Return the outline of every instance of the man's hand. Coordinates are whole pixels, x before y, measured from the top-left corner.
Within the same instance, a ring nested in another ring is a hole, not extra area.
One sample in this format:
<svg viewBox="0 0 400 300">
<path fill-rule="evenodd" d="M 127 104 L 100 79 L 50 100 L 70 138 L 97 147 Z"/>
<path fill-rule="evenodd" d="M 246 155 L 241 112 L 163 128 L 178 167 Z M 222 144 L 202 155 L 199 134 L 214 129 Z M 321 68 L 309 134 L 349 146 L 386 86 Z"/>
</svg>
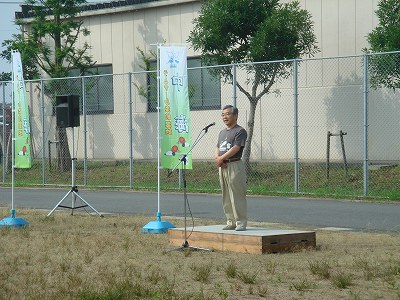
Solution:
<svg viewBox="0 0 400 300">
<path fill-rule="evenodd" d="M 216 163 L 217 167 L 225 168 L 227 167 L 227 163 L 224 163 L 223 159 L 219 156 L 217 157 L 216 158 Z"/>
</svg>

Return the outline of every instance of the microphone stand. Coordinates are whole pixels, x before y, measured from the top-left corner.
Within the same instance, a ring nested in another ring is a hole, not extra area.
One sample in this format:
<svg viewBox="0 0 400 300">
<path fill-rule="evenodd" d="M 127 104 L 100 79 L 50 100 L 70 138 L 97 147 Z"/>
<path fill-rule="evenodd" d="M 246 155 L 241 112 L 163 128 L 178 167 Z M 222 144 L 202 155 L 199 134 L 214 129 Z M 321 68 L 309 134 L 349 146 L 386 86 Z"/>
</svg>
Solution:
<svg viewBox="0 0 400 300">
<path fill-rule="evenodd" d="M 187 229 L 187 216 L 186 207 L 189 206 L 189 210 L 191 214 L 191 212 L 187 196 L 187 188 L 186 173 L 186 169 L 187 157 L 189 153 L 191 153 L 194 148 L 198 143 L 205 135 L 208 131 L 209 126 L 203 128 L 197 137 L 195 141 L 187 152 L 179 158 L 179 162 L 175 165 L 173 169 L 168 172 L 168 178 L 179 166 L 179 165 L 183 164 L 182 174 L 183 184 L 183 189 L 184 211 L 184 241 L 182 245 L 177 250 L 192 249 L 197 250 L 212 251 L 211 249 L 199 247 L 190 246 L 188 242 Z"/>
</svg>

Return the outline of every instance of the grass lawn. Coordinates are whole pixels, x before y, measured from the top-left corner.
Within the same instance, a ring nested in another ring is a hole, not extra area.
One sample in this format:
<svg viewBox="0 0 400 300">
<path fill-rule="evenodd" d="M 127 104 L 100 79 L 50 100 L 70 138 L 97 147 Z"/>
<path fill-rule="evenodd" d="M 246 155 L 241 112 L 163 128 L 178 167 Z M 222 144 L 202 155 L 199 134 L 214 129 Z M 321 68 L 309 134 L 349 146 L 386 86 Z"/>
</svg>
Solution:
<svg viewBox="0 0 400 300">
<path fill-rule="evenodd" d="M 294 193 L 294 165 L 290 163 L 251 162 L 251 169 L 248 173 L 248 194 L 261 195 L 306 195 L 314 197 L 364 198 L 363 168 L 362 164 L 349 164 L 347 174 L 341 163 L 332 163 L 329 172 L 329 179 L 327 179 L 326 165 L 322 163 L 299 163 L 299 193 Z M 76 184 L 80 186 L 84 185 L 90 188 L 104 187 L 130 188 L 130 178 L 132 178 L 132 189 L 157 191 L 158 170 L 156 161 L 133 161 L 131 176 L 129 161 L 88 161 L 86 176 L 83 161 L 77 161 Z M 368 198 L 398 200 L 400 199 L 400 165 L 387 165 L 369 170 Z M 36 161 L 31 169 L 15 169 L 15 182 L 16 186 L 44 185 L 71 185 L 71 170 L 61 171 L 55 168 L 55 162 L 51 168 L 47 165 L 45 169 L 45 180 L 43 181 L 41 161 Z M 188 192 L 195 192 L 220 193 L 218 172 L 213 162 L 203 161 L 193 161 L 193 169 L 186 171 L 187 184 Z M 168 170 L 160 169 L 160 188 L 164 191 L 177 191 L 183 186 L 177 171 L 171 176 L 167 176 Z M 7 174 L 6 181 L 8 185 L 11 181 L 11 174 Z"/>
<path fill-rule="evenodd" d="M 281 254 L 269 254 L 259 255 L 216 251 L 210 252 L 185 250 L 176 252 L 169 244 L 168 234 L 143 234 L 140 229 L 153 218 L 135 215 L 107 215 L 103 218 L 86 214 L 71 214 L 59 211 L 48 218 L 43 210 L 18 210 L 18 216 L 28 221 L 29 227 L 22 229 L 0 229 L 0 299 L 194 299 L 400 299 L 400 238 L 399 234 L 317 231 L 317 249 Z M 215 220 L 196 220 L 196 226 L 215 224 Z M 183 227 L 183 219 L 169 219 L 176 227 Z M 8 207 L 0 210 L 1 217 L 9 216 Z M 250 226 L 272 227 L 277 225 L 256 223 Z"/>
</svg>

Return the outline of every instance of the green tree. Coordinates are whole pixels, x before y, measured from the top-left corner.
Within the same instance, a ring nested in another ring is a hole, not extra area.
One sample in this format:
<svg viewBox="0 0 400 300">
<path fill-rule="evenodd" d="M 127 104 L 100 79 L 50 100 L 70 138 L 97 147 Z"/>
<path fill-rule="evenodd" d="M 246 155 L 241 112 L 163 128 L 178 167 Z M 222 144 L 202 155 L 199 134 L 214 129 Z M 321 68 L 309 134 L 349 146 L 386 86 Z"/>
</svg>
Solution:
<svg viewBox="0 0 400 300">
<path fill-rule="evenodd" d="M 25 79 L 36 79 L 40 77 L 40 73 L 38 67 L 35 63 L 35 57 L 37 50 L 37 48 L 31 39 L 26 38 L 24 33 L 19 33 L 17 34 L 13 34 L 13 39 L 3 41 L 2 46 L 7 48 L 0 53 L 1 57 L 11 63 L 11 54 L 12 50 L 18 50 L 21 55 L 21 60 L 23 64 L 23 70 Z M 20 25 L 21 30 L 24 28 Z M 17 24 L 19 23 L 17 20 Z M 11 72 L 10 75 L 11 78 Z"/>
<path fill-rule="evenodd" d="M 378 9 L 376 13 L 379 21 L 377 26 L 372 32 L 368 34 L 367 39 L 370 45 L 369 49 L 363 49 L 367 53 L 374 53 L 396 51 L 400 50 L 400 2 L 397 0 L 381 0 L 378 4 Z M 400 87 L 400 56 L 399 52 L 394 54 L 376 55 L 371 55 L 369 61 L 370 80 L 371 86 L 375 88 L 384 87 L 395 89 Z"/>
<path fill-rule="evenodd" d="M 194 28 L 191 33 L 188 41 L 196 51 L 201 51 L 204 63 L 210 65 L 223 65 L 227 64 L 295 59 L 307 55 L 312 55 L 318 52 L 311 16 L 306 10 L 301 9 L 298 1 L 282 4 L 277 0 L 210 0 L 203 3 L 199 16 L 194 21 Z M 292 72 L 293 62 L 285 62 L 262 64 L 247 64 L 239 65 L 238 68 L 245 70 L 250 78 L 245 84 L 237 83 L 237 87 L 248 99 L 250 103 L 250 109 L 248 123 L 248 140 L 243 156 L 248 168 L 251 151 L 251 145 L 254 129 L 254 121 L 255 113 L 258 103 L 263 96 L 272 92 L 271 87 L 281 79 L 288 78 Z M 216 68 L 212 70 L 222 79 L 232 84 L 233 80 L 232 68 Z M 250 85 L 250 89 L 246 89 L 246 85 Z"/>
<path fill-rule="evenodd" d="M 15 23 L 21 27 L 21 33 L 13 35 L 13 39 L 4 41 L 2 45 L 7 48 L 1 53 L 1 57 L 11 61 L 11 50 L 18 50 L 21 54 L 24 76 L 25 79 L 36 79 L 43 75 L 53 78 L 60 78 L 68 76 L 69 72 L 74 69 L 79 69 L 82 74 L 87 69 L 94 65 L 91 56 L 87 53 L 90 48 L 88 43 L 83 43 L 81 47 L 77 46 L 79 36 L 86 36 L 91 33 L 83 26 L 83 21 L 78 19 L 77 16 L 86 0 L 28 0 L 24 3 L 29 7 L 29 12 L 31 15 L 29 19 L 17 19 Z M 57 137 L 60 142 L 59 153 L 59 165 L 63 171 L 70 169 L 70 160 L 71 156 L 68 145 L 68 141 L 65 128 L 57 128 Z M 54 106 L 54 99 L 57 94 L 61 94 L 70 93 L 66 84 L 59 80 L 46 82 L 44 93 L 52 97 Z"/>
<path fill-rule="evenodd" d="M 141 70 L 148 72 L 145 76 L 146 76 L 146 84 L 134 83 L 134 84 L 138 91 L 139 95 L 147 99 L 148 111 L 155 111 L 158 103 L 157 92 L 157 65 L 153 63 L 157 61 L 157 53 L 151 49 L 149 53 L 145 53 L 145 51 L 139 47 L 137 47 L 138 54 L 140 61 L 138 65 Z"/>
<path fill-rule="evenodd" d="M 13 39 L 4 41 L 2 45 L 7 48 L 1 53 L 1 57 L 11 61 L 11 50 L 18 50 L 21 54 L 21 58 L 24 70 L 24 75 L 26 79 L 37 79 L 43 72 L 52 78 L 59 78 L 68 76 L 68 72 L 72 69 L 79 69 L 84 70 L 93 65 L 92 57 L 87 53 L 90 48 L 89 44 L 85 42 L 80 48 L 76 46 L 80 35 L 86 36 L 91 33 L 83 26 L 83 21 L 76 18 L 86 0 L 27 0 L 25 4 L 31 8 L 30 13 L 32 13 L 32 18 L 26 19 L 17 19 L 15 23 L 21 27 L 21 33 L 13 35 Z"/>
<path fill-rule="evenodd" d="M 11 81 L 11 73 L 9 72 L 3 72 L 1 73 L 0 74 L 0 87 L 3 83 L 1 82 L 6 81 Z"/>
</svg>

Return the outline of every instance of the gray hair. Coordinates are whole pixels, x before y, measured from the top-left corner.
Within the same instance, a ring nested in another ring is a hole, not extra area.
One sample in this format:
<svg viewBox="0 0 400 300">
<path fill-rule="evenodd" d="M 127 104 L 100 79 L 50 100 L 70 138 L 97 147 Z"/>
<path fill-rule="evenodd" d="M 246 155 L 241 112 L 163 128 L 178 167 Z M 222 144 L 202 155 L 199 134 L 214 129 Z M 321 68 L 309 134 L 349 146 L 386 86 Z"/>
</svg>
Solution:
<svg viewBox="0 0 400 300">
<path fill-rule="evenodd" d="M 231 105 L 225 105 L 222 110 L 228 109 L 230 108 L 233 114 L 234 115 L 238 115 L 238 108 Z"/>
</svg>

